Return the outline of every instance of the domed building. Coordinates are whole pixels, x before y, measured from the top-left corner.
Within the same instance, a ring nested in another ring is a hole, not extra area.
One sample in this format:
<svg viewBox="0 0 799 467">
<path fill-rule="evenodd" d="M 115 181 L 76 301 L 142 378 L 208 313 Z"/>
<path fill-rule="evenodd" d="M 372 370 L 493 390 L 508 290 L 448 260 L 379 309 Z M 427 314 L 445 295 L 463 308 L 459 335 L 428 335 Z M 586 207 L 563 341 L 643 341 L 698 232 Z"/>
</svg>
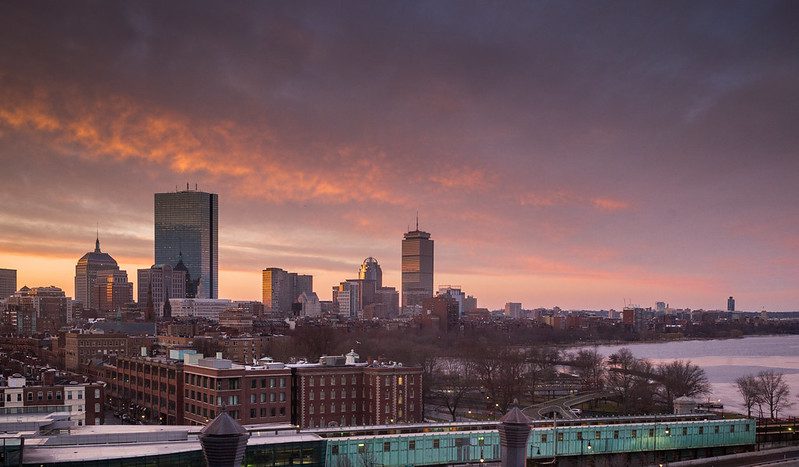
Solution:
<svg viewBox="0 0 799 467">
<path fill-rule="evenodd" d="M 98 304 L 96 303 L 92 293 L 98 272 L 103 271 L 119 271 L 119 267 L 116 261 L 107 253 L 101 252 L 99 238 L 96 239 L 96 245 L 95 250 L 87 253 L 80 258 L 75 269 L 75 299 L 83 304 L 85 309 L 97 309 Z"/>
<path fill-rule="evenodd" d="M 372 280 L 376 282 L 376 288 L 382 288 L 382 270 L 377 260 L 372 257 L 368 257 L 363 262 L 359 270 L 359 279 L 364 280 Z"/>
</svg>

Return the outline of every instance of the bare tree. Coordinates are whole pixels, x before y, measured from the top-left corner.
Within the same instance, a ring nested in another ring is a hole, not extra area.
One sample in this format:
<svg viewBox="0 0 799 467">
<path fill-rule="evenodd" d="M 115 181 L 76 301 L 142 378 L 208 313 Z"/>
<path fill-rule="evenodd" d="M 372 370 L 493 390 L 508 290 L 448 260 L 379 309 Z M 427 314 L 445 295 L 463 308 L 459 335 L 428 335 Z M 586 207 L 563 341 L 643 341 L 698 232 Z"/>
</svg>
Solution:
<svg viewBox="0 0 799 467">
<path fill-rule="evenodd" d="M 446 407 L 450 414 L 453 422 L 457 420 L 457 412 L 467 394 L 478 386 L 474 376 L 474 370 L 471 364 L 459 359 L 448 358 L 443 360 L 439 366 L 439 371 L 436 377 L 436 398 Z"/>
<path fill-rule="evenodd" d="M 657 368 L 656 375 L 657 381 L 661 384 L 663 401 L 669 411 L 673 411 L 673 404 L 675 399 L 681 397 L 694 397 L 706 394 L 710 392 L 710 386 L 706 375 L 703 369 L 689 361 L 677 360 L 669 363 L 660 364 Z"/>
<path fill-rule="evenodd" d="M 534 402 L 536 397 L 536 393 L 541 384 L 552 381 L 556 379 L 557 373 L 556 367 L 561 359 L 560 351 L 551 347 L 533 347 L 527 351 L 525 357 L 527 364 L 525 379 L 526 381 L 526 389 L 531 401 Z"/>
<path fill-rule="evenodd" d="M 784 410 L 792 405 L 789 400 L 790 394 L 790 389 L 787 383 L 784 379 L 784 374 L 773 370 L 769 370 L 758 373 L 757 380 L 761 396 L 769 411 L 770 418 L 774 419 L 778 417 L 780 411 Z"/>
<path fill-rule="evenodd" d="M 570 364 L 579 377 L 584 390 L 599 390 L 603 388 L 605 372 L 604 357 L 596 349 L 582 349 L 572 356 Z"/>
<path fill-rule="evenodd" d="M 735 384 L 747 410 L 747 416 L 751 418 L 752 408 L 756 405 L 762 404 L 762 396 L 759 383 L 758 378 L 753 375 L 748 375 L 737 378 Z"/>
<path fill-rule="evenodd" d="M 637 359 L 628 348 L 623 348 L 608 358 L 608 367 L 605 388 L 610 394 L 612 399 L 616 401 L 624 412 L 633 414 L 645 412 L 649 408 L 653 406 L 656 387 L 652 379 L 654 371 L 653 366 L 648 360 Z"/>
<path fill-rule="evenodd" d="M 469 360 L 474 369 L 476 377 L 485 390 L 489 401 L 493 402 L 497 410 L 504 412 L 508 410 L 510 406 L 523 392 L 526 362 L 523 355 L 515 349 L 507 347 L 481 348 Z"/>
</svg>

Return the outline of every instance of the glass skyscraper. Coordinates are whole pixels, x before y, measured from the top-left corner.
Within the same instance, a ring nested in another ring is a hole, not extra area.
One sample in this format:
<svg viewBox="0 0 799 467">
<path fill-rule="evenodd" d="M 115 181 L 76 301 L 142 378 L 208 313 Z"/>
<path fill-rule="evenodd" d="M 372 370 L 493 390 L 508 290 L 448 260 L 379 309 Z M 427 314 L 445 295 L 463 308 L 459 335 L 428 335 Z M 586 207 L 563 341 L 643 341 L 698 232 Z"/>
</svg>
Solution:
<svg viewBox="0 0 799 467">
<path fill-rule="evenodd" d="M 434 246 L 434 241 L 430 239 L 430 233 L 419 230 L 417 225 L 416 230 L 405 233 L 402 243 L 402 307 L 421 305 L 425 299 L 433 297 Z"/>
<path fill-rule="evenodd" d="M 167 264 L 174 268 L 181 261 L 188 272 L 186 296 L 192 298 L 218 298 L 218 194 L 187 190 L 183 191 L 155 194 L 155 265 Z"/>
</svg>

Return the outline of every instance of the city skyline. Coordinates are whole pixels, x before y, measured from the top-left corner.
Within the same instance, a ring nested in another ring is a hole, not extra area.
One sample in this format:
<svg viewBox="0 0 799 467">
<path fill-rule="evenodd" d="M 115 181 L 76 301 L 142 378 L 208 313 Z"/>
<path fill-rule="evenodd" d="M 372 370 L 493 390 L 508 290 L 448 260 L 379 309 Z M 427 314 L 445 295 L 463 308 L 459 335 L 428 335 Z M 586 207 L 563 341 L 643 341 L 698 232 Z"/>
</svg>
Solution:
<svg viewBox="0 0 799 467">
<path fill-rule="evenodd" d="M 622 308 L 625 298 L 648 307 L 661 300 L 677 308 L 726 309 L 726 298 L 734 295 L 737 310 L 799 311 L 799 244 L 797 132 L 799 88 L 795 2 L 703 3 L 502 4 L 416 2 L 411 4 L 264 4 L 220 10 L 209 4 L 44 4 L 9 2 L 0 5 L 0 26 L 6 46 L 0 52 L 0 268 L 17 269 L 17 287 L 58 286 L 74 298 L 75 263 L 93 243 L 98 220 L 103 248 L 129 273 L 153 266 L 153 195 L 187 183 L 219 195 L 219 298 L 260 299 L 262 269 L 272 266 L 313 275 L 320 299 L 328 300 L 330 287 L 351 276 L 366 256 L 380 261 L 385 285 L 400 288 L 400 234 L 412 228 L 415 211 L 437 242 L 434 286 L 458 283 L 483 306 L 498 310 L 507 302 L 521 302 L 525 307 Z"/>
</svg>

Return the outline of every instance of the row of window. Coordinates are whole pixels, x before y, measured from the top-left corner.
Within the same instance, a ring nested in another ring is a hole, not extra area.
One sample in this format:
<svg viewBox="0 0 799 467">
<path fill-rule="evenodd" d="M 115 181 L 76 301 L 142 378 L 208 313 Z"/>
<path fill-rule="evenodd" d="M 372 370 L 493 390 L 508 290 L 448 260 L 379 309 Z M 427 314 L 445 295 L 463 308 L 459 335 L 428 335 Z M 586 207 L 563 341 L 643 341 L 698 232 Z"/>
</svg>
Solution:
<svg viewBox="0 0 799 467">
<path fill-rule="evenodd" d="M 224 390 L 233 390 L 242 388 L 241 382 L 241 378 L 217 378 L 189 373 L 184 373 L 184 383 L 209 389 Z M 258 387 L 260 382 L 260 388 L 267 388 L 267 382 L 270 389 L 276 387 L 285 388 L 287 384 L 286 377 L 272 378 L 260 378 L 260 380 L 256 378 L 251 379 L 250 387 L 254 389 Z"/>
<path fill-rule="evenodd" d="M 371 399 L 371 391 L 364 387 L 362 390 L 362 397 L 364 398 Z M 314 390 L 308 390 L 308 400 L 315 401 L 316 394 Z M 319 390 L 319 400 L 325 400 L 327 394 L 325 390 Z M 335 389 L 331 389 L 329 398 L 333 400 L 337 398 L 337 392 Z M 348 392 L 344 389 L 341 389 L 340 396 L 341 399 L 347 399 Z M 357 398 L 357 389 L 353 389 L 349 394 L 351 398 Z M 399 392 L 397 400 L 399 404 L 402 404 L 403 394 Z M 391 393 L 387 391 L 384 393 L 386 401 L 391 398 Z M 412 389 L 409 393 L 409 398 L 415 398 L 415 391 Z"/>
<path fill-rule="evenodd" d="M 637 438 L 645 433 L 650 438 L 655 437 L 655 428 L 650 428 L 646 430 L 630 429 L 629 434 L 629 438 Z M 676 433 L 685 436 L 689 435 L 689 427 L 681 427 Z M 580 440 L 589 439 L 583 432 L 575 432 L 575 439 Z M 661 430 L 661 436 L 672 436 L 672 430 L 667 427 Z M 622 434 L 621 430 L 614 430 L 612 433 L 612 439 L 619 439 Z M 701 435 L 705 434 L 705 426 L 699 426 L 695 434 Z M 594 431 L 594 438 L 597 440 L 602 439 L 602 431 Z M 546 443 L 548 440 L 548 434 L 545 433 L 540 435 L 541 443 Z M 721 434 L 721 426 L 716 425 L 713 428 L 713 434 Z M 560 431 L 557 435 L 557 441 L 563 441 L 565 434 Z M 729 433 L 735 433 L 736 429 L 736 425 L 729 425 L 728 429 Z M 750 431 L 750 425 L 746 423 L 743 427 L 745 432 Z"/>
<path fill-rule="evenodd" d="M 329 385 L 334 386 L 336 383 L 337 376 L 332 375 L 328 377 L 322 376 L 317 377 L 313 376 L 306 376 L 306 378 L 310 387 L 314 387 L 318 377 L 318 386 L 324 386 L 327 378 Z M 347 384 L 347 380 L 346 375 L 341 375 L 338 377 L 341 385 L 343 386 Z M 350 377 L 350 385 L 357 385 L 357 376 L 353 373 Z M 384 385 L 391 385 L 392 376 L 384 376 Z M 397 385 L 403 385 L 405 381 L 404 376 L 397 376 Z M 408 375 L 408 383 L 412 385 L 415 383 L 414 375 Z"/>
</svg>

